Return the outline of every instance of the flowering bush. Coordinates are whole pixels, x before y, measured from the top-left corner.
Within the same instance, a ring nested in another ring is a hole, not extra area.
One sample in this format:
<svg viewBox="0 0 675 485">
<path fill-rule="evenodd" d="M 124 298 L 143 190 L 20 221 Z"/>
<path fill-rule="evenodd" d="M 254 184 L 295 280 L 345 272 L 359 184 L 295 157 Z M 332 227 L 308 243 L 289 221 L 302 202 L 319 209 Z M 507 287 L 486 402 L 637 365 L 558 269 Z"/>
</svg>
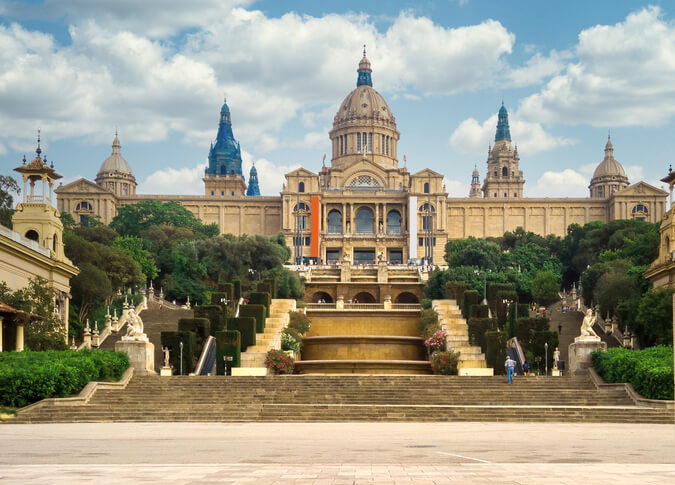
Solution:
<svg viewBox="0 0 675 485">
<path fill-rule="evenodd" d="M 441 375 L 457 375 L 458 371 L 459 356 L 460 356 L 459 352 L 447 351 L 437 351 L 432 354 L 431 359 L 431 367 L 434 374 Z"/>
<path fill-rule="evenodd" d="M 425 341 L 425 345 L 429 348 L 432 353 L 440 350 L 444 350 L 446 346 L 446 333 L 442 330 L 438 330 Z"/>
<path fill-rule="evenodd" d="M 308 317 L 302 312 L 297 311 L 290 313 L 290 318 L 288 328 L 292 328 L 297 330 L 299 334 L 304 334 L 308 332 L 310 328 L 310 321 Z"/>
<path fill-rule="evenodd" d="M 302 338 L 300 334 L 294 329 L 290 328 L 285 328 L 281 335 L 282 350 L 291 350 L 297 353 L 301 350 L 302 342 Z"/>
<path fill-rule="evenodd" d="M 292 374 L 294 367 L 294 360 L 284 352 L 280 350 L 273 349 L 268 351 L 265 362 L 267 368 L 272 370 L 275 374 Z"/>
</svg>

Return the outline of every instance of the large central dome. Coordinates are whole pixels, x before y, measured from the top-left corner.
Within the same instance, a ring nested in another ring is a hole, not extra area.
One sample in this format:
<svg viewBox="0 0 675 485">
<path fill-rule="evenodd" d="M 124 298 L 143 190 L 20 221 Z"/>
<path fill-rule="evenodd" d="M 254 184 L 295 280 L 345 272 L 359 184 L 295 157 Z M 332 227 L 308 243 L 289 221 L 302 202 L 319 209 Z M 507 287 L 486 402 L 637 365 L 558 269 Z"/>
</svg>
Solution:
<svg viewBox="0 0 675 485">
<path fill-rule="evenodd" d="M 396 126 L 395 118 L 384 99 L 372 86 L 372 71 L 370 62 L 367 58 L 364 51 L 364 55 L 359 64 L 357 83 L 357 87 L 346 96 L 334 118 L 333 128 L 329 134 L 333 145 L 332 166 L 343 167 L 363 158 L 371 160 L 388 168 L 396 168 L 398 164 L 396 157 L 396 146 L 399 136 Z"/>
</svg>

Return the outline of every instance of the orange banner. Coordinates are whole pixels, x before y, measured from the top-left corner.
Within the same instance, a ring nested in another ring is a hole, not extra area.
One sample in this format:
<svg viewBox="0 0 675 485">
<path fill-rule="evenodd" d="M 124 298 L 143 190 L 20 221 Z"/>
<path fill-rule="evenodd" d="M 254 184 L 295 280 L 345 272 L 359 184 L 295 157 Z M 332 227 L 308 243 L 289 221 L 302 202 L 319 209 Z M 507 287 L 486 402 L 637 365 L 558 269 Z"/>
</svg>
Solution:
<svg viewBox="0 0 675 485">
<path fill-rule="evenodd" d="M 311 197 L 311 257 L 315 258 L 319 258 L 319 243 L 320 221 L 321 211 L 320 196 L 315 195 Z"/>
</svg>

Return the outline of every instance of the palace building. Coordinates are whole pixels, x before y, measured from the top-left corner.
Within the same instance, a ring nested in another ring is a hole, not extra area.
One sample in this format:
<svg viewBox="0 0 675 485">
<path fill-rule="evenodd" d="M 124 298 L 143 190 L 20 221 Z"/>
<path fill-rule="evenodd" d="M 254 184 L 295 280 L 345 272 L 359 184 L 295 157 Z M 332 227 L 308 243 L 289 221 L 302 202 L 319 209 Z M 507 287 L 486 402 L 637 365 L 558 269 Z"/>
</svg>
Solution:
<svg viewBox="0 0 675 485">
<path fill-rule="evenodd" d="M 485 178 L 481 184 L 477 167 L 472 173 L 470 195 L 448 194 L 443 183 L 443 175 L 427 168 L 410 174 L 405 158 L 400 165 L 397 148 L 400 137 L 395 117 L 381 94 L 374 89 L 371 65 L 365 54 L 358 65 L 356 86 L 341 103 L 328 136 L 331 143 L 331 160 L 316 172 L 303 167 L 286 174 L 284 187 L 278 196 L 260 196 L 256 166 L 251 169 L 247 185 L 242 170 L 241 149 L 234 136 L 231 114 L 227 103 L 223 104 L 215 143 L 210 148 L 204 179 L 204 195 L 142 195 L 136 193 L 136 182 L 131 167 L 121 154 L 121 144 L 116 133 L 110 156 L 102 164 L 94 181 L 80 179 L 57 189 L 58 210 L 71 213 L 77 221 L 84 216 L 99 216 L 105 224 L 111 223 L 118 207 L 147 199 L 179 202 L 205 223 L 217 223 L 222 233 L 272 235 L 283 232 L 296 257 L 327 262 L 348 260 L 357 263 L 370 263 L 379 259 L 394 263 L 406 262 L 411 258 L 425 258 L 442 263 L 445 244 L 449 240 L 469 237 L 496 237 L 520 227 L 539 234 L 565 236 L 569 224 L 630 218 L 659 222 L 666 211 L 666 192 L 641 181 L 631 185 L 622 166 L 615 158 L 611 139 L 607 140 L 603 157 L 591 179 L 588 198 L 524 198 L 525 177 L 519 167 L 518 147 L 512 143 L 506 106 L 500 107 L 494 143 L 488 150 Z"/>
</svg>

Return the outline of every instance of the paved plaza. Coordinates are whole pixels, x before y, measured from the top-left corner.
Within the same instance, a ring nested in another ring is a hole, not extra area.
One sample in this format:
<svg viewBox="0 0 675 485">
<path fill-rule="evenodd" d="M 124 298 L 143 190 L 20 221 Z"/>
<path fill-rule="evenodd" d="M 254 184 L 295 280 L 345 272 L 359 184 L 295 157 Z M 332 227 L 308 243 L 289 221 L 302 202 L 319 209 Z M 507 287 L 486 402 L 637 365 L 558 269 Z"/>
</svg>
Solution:
<svg viewBox="0 0 675 485">
<path fill-rule="evenodd" d="M 88 423 L 84 424 L 0 425 L 0 482 L 28 484 L 59 483 L 122 483 L 329 484 L 578 484 L 582 483 L 643 484 L 675 483 L 675 425 L 659 425 L 528 423 L 255 423 L 229 424 L 209 423 Z"/>
</svg>

